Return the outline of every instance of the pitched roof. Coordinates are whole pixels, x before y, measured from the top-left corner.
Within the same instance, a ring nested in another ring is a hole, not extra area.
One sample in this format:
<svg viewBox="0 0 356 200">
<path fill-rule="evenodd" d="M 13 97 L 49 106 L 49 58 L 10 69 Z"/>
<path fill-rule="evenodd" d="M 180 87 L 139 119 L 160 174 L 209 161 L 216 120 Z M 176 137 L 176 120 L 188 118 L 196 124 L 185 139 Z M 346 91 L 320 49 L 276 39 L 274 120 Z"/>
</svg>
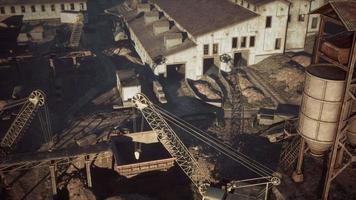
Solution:
<svg viewBox="0 0 356 200">
<path fill-rule="evenodd" d="M 326 14 L 331 9 L 332 9 L 342 22 L 344 24 L 348 31 L 356 31 L 356 1 L 330 1 L 329 3 L 311 12 L 313 14 Z"/>
<path fill-rule="evenodd" d="M 181 26 L 193 36 L 198 36 L 235 24 L 251 19 L 259 15 L 247 9 L 233 3 L 227 0 L 155 0 L 156 5 L 168 14 L 172 18 Z"/>
<path fill-rule="evenodd" d="M 41 4 L 58 3 L 70 3 L 81 2 L 85 2 L 88 0 L 0 0 L 0 5 L 16 5 L 33 4 Z"/>
<path fill-rule="evenodd" d="M 266 4 L 272 2 L 277 1 L 279 0 L 245 0 L 248 2 L 257 6 Z M 282 1 L 287 3 L 290 3 L 290 1 L 286 0 L 280 0 L 278 1 Z"/>
</svg>

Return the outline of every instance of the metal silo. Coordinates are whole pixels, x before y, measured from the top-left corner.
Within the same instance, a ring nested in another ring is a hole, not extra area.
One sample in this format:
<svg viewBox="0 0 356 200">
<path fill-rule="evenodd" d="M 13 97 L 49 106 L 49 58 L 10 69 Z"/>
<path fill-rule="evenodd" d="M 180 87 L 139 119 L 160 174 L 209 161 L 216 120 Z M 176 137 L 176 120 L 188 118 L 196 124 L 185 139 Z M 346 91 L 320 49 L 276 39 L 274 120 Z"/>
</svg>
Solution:
<svg viewBox="0 0 356 200">
<path fill-rule="evenodd" d="M 305 83 L 299 121 L 298 132 L 305 140 L 310 149 L 311 153 L 316 156 L 322 156 L 333 144 L 337 130 L 339 115 L 341 109 L 345 86 L 345 77 L 346 75 L 344 71 L 330 64 L 319 64 L 315 65 L 312 65 L 307 68 Z"/>
</svg>

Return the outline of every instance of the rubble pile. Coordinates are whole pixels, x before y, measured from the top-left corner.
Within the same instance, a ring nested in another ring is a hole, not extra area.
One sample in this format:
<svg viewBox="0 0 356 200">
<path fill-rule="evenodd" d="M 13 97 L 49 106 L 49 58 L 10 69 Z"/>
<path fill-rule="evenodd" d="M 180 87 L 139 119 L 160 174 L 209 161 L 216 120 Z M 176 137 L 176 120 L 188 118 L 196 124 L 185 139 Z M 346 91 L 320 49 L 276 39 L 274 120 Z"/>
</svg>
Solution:
<svg viewBox="0 0 356 200">
<path fill-rule="evenodd" d="M 91 190 L 87 189 L 81 181 L 80 179 L 71 179 L 68 184 L 67 187 L 67 188 L 69 195 L 69 200 L 96 200 L 96 198 L 94 194 L 93 194 Z"/>
<path fill-rule="evenodd" d="M 264 94 L 257 89 L 255 87 L 245 75 L 241 73 L 238 74 L 239 86 L 242 92 L 242 95 L 247 98 L 248 103 L 252 104 L 254 103 L 263 101 L 265 98 Z"/>
<path fill-rule="evenodd" d="M 204 82 L 194 82 L 194 86 L 199 92 L 207 97 L 207 98 L 212 100 L 221 99 L 221 97 L 217 92 L 212 89 L 212 88 L 208 83 Z"/>
<path fill-rule="evenodd" d="M 296 89 L 304 80 L 304 75 L 302 71 L 295 68 L 282 68 L 275 74 L 270 75 L 271 78 L 275 78 L 277 81 L 285 83 L 287 87 L 285 89 L 286 91 Z"/>
</svg>

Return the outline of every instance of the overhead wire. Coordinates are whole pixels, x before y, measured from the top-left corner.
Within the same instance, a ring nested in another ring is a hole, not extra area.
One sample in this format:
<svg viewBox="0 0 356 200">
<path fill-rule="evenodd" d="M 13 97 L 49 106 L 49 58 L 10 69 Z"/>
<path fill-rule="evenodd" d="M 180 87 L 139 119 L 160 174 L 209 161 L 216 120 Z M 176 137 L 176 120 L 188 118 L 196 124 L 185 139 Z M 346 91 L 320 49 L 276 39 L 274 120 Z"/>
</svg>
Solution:
<svg viewBox="0 0 356 200">
<path fill-rule="evenodd" d="M 222 142 L 210 135 L 197 128 L 185 121 L 170 113 L 159 106 L 155 105 L 156 110 L 166 117 L 167 121 L 169 121 L 193 136 L 217 150 L 222 153 L 231 158 L 252 171 L 257 174 L 263 176 L 268 176 L 272 175 L 274 171 L 258 162 L 250 158 L 246 155 L 240 152 L 238 152 L 230 146 Z"/>
</svg>

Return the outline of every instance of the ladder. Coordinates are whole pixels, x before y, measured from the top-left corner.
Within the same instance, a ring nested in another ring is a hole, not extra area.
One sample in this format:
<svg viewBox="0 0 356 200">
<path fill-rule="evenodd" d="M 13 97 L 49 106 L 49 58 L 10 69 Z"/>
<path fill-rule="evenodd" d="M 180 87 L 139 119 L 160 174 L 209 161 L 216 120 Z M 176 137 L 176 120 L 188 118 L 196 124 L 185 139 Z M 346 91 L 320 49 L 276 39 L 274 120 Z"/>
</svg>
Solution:
<svg viewBox="0 0 356 200">
<path fill-rule="evenodd" d="M 291 169 L 292 169 L 293 165 L 296 161 L 297 160 L 300 147 L 301 143 L 301 138 L 298 134 L 297 136 L 295 136 L 289 144 L 285 147 L 280 156 L 280 165 L 283 170 L 288 171 Z"/>
</svg>

